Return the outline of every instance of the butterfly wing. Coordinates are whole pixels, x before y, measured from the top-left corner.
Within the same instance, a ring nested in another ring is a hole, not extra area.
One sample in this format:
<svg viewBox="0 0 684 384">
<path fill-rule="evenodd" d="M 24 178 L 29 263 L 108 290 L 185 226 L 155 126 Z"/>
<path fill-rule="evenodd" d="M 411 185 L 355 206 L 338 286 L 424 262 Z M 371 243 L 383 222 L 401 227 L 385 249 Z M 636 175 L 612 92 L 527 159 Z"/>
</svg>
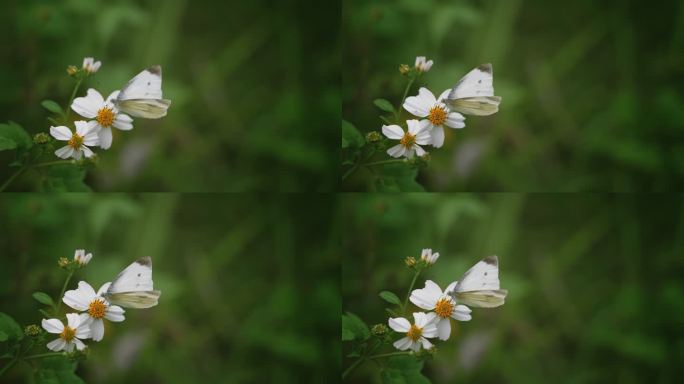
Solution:
<svg viewBox="0 0 684 384">
<path fill-rule="evenodd" d="M 148 308 L 157 305 L 159 296 L 162 295 L 160 291 L 154 290 L 152 276 L 152 262 L 150 257 L 144 257 L 137 260 L 121 272 L 114 280 L 105 294 L 107 300 L 114 304 L 132 308 Z"/>
<path fill-rule="evenodd" d="M 482 307 L 487 308 L 496 307 L 504 304 L 505 298 L 507 294 L 507 290 L 500 289 L 500 284 L 498 276 L 498 260 L 497 256 L 489 256 L 479 262 L 465 273 L 455 287 L 451 295 L 460 303 L 474 307 Z"/>
<path fill-rule="evenodd" d="M 117 107 L 122 111 L 135 117 L 148 118 L 160 118 L 166 115 L 168 107 L 170 106 L 170 100 L 162 99 L 162 71 L 160 65 L 154 65 L 143 71 L 137 75 L 126 84 L 120 92 L 116 100 Z"/>
<path fill-rule="evenodd" d="M 497 112 L 501 97 L 494 96 L 493 79 L 493 71 L 491 63 L 486 63 L 472 70 L 461 79 L 451 90 L 445 101 L 451 108 L 459 112 L 472 115 L 484 116 L 493 114 Z"/>
</svg>

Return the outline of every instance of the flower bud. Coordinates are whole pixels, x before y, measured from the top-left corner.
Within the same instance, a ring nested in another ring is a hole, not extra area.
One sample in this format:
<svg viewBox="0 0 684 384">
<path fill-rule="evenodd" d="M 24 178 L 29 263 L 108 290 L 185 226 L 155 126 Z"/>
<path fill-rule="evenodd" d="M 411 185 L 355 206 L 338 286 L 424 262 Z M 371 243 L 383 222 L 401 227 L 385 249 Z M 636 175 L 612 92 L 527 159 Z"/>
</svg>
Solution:
<svg viewBox="0 0 684 384">
<path fill-rule="evenodd" d="M 74 262 L 78 263 L 81 267 L 82 267 L 88 264 L 92 257 L 92 253 L 90 253 L 86 254 L 84 249 L 77 249 L 75 252 L 74 258 Z"/>
<path fill-rule="evenodd" d="M 423 249 L 421 255 L 421 260 L 427 264 L 427 265 L 431 265 L 435 263 L 439 257 L 439 253 L 438 252 L 432 253 L 432 249 Z"/>
<path fill-rule="evenodd" d="M 378 132 L 376 131 L 372 131 L 366 134 L 366 141 L 373 143 L 376 142 L 380 141 L 382 139 L 382 135 Z"/>
<path fill-rule="evenodd" d="M 410 71 L 410 67 L 406 64 L 401 64 L 399 67 L 399 72 L 403 75 L 407 75 Z"/>
<path fill-rule="evenodd" d="M 416 264 L 416 259 L 413 257 L 409 256 L 404 259 L 404 261 L 407 267 L 411 268 L 415 266 Z"/>
<path fill-rule="evenodd" d="M 60 257 L 58 260 L 58 265 L 60 268 L 64 268 L 68 267 L 71 262 L 67 258 L 63 257 Z"/>
<path fill-rule="evenodd" d="M 382 336 L 388 333 L 388 328 L 385 324 L 379 323 L 381 324 L 375 324 L 371 329 L 371 333 L 375 336 Z"/>
<path fill-rule="evenodd" d="M 34 324 L 33 324 L 26 326 L 24 332 L 26 336 L 36 336 L 40 334 L 41 332 L 41 328 L 38 326 Z"/>
<path fill-rule="evenodd" d="M 69 76 L 74 76 L 78 73 L 79 69 L 75 66 L 73 65 L 69 65 L 66 70 Z"/>
<path fill-rule="evenodd" d="M 48 134 L 43 132 L 42 132 L 34 135 L 33 140 L 35 144 L 45 144 L 49 142 L 50 138 Z"/>
</svg>

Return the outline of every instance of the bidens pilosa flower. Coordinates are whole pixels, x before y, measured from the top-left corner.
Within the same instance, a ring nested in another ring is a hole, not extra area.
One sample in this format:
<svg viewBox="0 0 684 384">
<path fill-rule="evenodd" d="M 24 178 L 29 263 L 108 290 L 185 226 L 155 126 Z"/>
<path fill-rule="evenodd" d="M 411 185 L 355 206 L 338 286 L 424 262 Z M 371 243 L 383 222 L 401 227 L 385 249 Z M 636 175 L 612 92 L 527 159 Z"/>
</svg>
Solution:
<svg viewBox="0 0 684 384">
<path fill-rule="evenodd" d="M 427 152 L 419 145 L 425 145 L 431 142 L 430 134 L 427 129 L 427 125 L 416 120 L 408 120 L 407 123 L 408 128 L 406 132 L 398 125 L 383 125 L 382 130 L 383 134 L 390 139 L 398 140 L 401 142 L 387 150 L 388 155 L 397 158 L 403 156 L 411 158 L 416 154 L 421 157 Z"/>
<path fill-rule="evenodd" d="M 92 253 L 85 253 L 85 250 L 81 249 L 79 249 L 75 251 L 74 257 L 74 261 L 78 263 L 79 265 L 84 266 L 88 264 L 92 257 Z"/>
<path fill-rule="evenodd" d="M 426 57 L 422 56 L 418 56 L 415 60 L 415 69 L 419 72 L 425 72 L 429 71 L 433 64 L 433 60 L 427 60 L 426 62 Z"/>
<path fill-rule="evenodd" d="M 83 61 L 82 69 L 87 73 L 89 74 L 93 74 L 98 71 L 101 65 L 100 61 L 95 62 L 93 57 L 85 57 Z"/>
<path fill-rule="evenodd" d="M 429 313 L 417 312 L 413 313 L 414 321 L 414 325 L 404 318 L 389 318 L 388 323 L 391 328 L 396 332 L 405 334 L 406 336 L 393 343 L 394 347 L 400 350 L 410 349 L 414 351 L 418 351 L 422 345 L 424 349 L 431 349 L 432 343 L 426 339 L 437 337 L 437 327 L 434 322 L 436 318 L 435 313 Z"/>
<path fill-rule="evenodd" d="M 443 146 L 445 134 L 443 127 L 446 126 L 453 128 L 461 128 L 465 127 L 465 117 L 460 113 L 453 111 L 443 102 L 448 96 L 451 91 L 450 89 L 445 90 L 437 99 L 434 94 L 426 88 L 421 87 L 417 96 L 413 96 L 407 97 L 402 107 L 415 116 L 425 118 L 420 122 L 427 122 L 428 126 L 428 130 L 432 138 L 431 145 L 437 148 Z"/>
<path fill-rule="evenodd" d="M 413 290 L 410 296 L 410 301 L 421 309 L 429 310 L 436 315 L 437 336 L 442 340 L 446 340 L 450 337 L 451 327 L 450 318 L 461 321 L 467 321 L 471 320 L 471 309 L 464 305 L 457 305 L 454 299 L 447 293 L 452 292 L 457 283 L 455 282 L 449 285 L 443 292 L 438 285 L 430 280 L 425 281 L 425 288 Z"/>
<path fill-rule="evenodd" d="M 96 120 L 93 121 L 98 128 L 99 142 L 100 148 L 107 149 L 111 146 L 112 140 L 112 127 L 125 131 L 133 129 L 133 119 L 126 114 L 119 112 L 113 102 L 118 96 L 120 91 L 115 91 L 110 94 L 106 100 L 102 96 L 99 92 L 91 88 L 87 92 L 86 96 L 75 98 L 70 108 L 83 117 Z"/>
<path fill-rule="evenodd" d="M 439 253 L 437 252 L 432 253 L 432 249 L 423 249 L 421 253 L 421 259 L 426 263 L 430 265 L 434 264 L 437 260 L 439 257 Z"/>
<path fill-rule="evenodd" d="M 90 338 L 90 330 L 87 324 L 84 324 L 78 314 L 72 313 L 66 314 L 67 320 L 67 325 L 64 325 L 60 320 L 55 318 L 42 320 L 42 327 L 48 332 L 54 334 L 59 334 L 59 338 L 52 341 L 47 344 L 47 348 L 53 351 L 58 352 L 64 350 L 68 352 L 72 352 L 75 346 L 79 350 L 83 350 L 87 346 L 80 340 Z"/>
<path fill-rule="evenodd" d="M 64 126 L 50 127 L 50 133 L 56 140 L 67 141 L 67 145 L 60 148 L 55 151 L 55 155 L 63 159 L 72 157 L 78 161 L 83 155 L 86 157 L 91 157 L 95 154 L 88 147 L 98 145 L 98 135 L 94 124 L 84 121 L 74 121 L 76 131 L 72 133 L 70 129 Z"/>
<path fill-rule="evenodd" d="M 102 340 L 104 333 L 104 327 L 103 318 L 113 322 L 121 322 L 125 320 L 124 314 L 124 310 L 121 306 L 112 305 L 101 296 L 107 291 L 111 283 L 104 284 L 96 293 L 92 287 L 84 281 L 79 281 L 77 289 L 67 291 L 64 295 L 63 302 L 73 309 L 86 312 L 80 314 L 81 321 L 89 325 L 91 330 L 91 336 L 94 341 L 98 341 Z"/>
</svg>

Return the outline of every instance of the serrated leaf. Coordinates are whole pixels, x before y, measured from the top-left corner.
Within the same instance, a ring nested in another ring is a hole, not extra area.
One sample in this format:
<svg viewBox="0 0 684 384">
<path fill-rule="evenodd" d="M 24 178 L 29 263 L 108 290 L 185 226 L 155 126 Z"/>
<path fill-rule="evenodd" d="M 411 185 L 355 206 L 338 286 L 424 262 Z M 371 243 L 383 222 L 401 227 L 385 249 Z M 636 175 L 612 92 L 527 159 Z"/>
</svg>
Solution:
<svg viewBox="0 0 684 384">
<path fill-rule="evenodd" d="M 86 170 L 76 165 L 68 164 L 56 165 L 48 167 L 41 186 L 44 191 L 49 192 L 64 192 L 68 191 L 77 192 L 87 192 L 91 191 L 90 187 L 84 183 L 85 171 Z"/>
<path fill-rule="evenodd" d="M 4 313 L 0 312 L 0 332 L 3 332 L 6 336 L 5 340 L 20 340 L 23 338 L 24 334 L 21 328 L 12 317 Z"/>
<path fill-rule="evenodd" d="M 381 373 L 382 383 L 385 384 L 430 384 L 429 379 L 422 374 L 423 362 L 412 356 L 396 356 L 388 358 L 385 363 L 385 367 Z"/>
<path fill-rule="evenodd" d="M 64 113 L 64 112 L 59 104 L 54 101 L 50 100 L 45 100 L 41 102 L 41 106 L 42 106 L 49 111 L 58 114 L 63 117 Z"/>
<path fill-rule="evenodd" d="M 386 112 L 395 113 L 395 109 L 389 101 L 385 99 L 380 98 L 373 101 L 374 105 Z"/>
<path fill-rule="evenodd" d="M 65 357 L 60 356 L 43 358 L 40 367 L 35 371 L 34 378 L 36 383 L 45 384 L 81 384 L 85 382 L 75 374 L 76 366 L 76 362 L 72 361 Z"/>
<path fill-rule="evenodd" d="M 370 331 L 366 324 L 357 316 L 350 312 L 345 312 L 347 313 L 342 315 L 342 341 L 360 340 L 362 341 L 368 339 L 370 336 Z"/>
<path fill-rule="evenodd" d="M 418 169 L 410 167 L 408 164 L 401 163 L 385 164 L 380 170 L 379 174 L 374 181 L 374 186 L 378 192 L 424 192 L 425 190 L 423 186 L 418 183 L 415 179 L 418 173 Z"/>
<path fill-rule="evenodd" d="M 34 292 L 32 296 L 35 300 L 41 303 L 49 306 L 53 306 L 54 302 L 51 297 L 47 294 L 43 292 Z"/>
<path fill-rule="evenodd" d="M 392 292 L 388 291 L 382 291 L 378 294 L 382 299 L 391 304 L 400 305 L 401 305 L 401 302 L 397 295 Z"/>
<path fill-rule="evenodd" d="M 341 148 L 360 148 L 365 144 L 365 140 L 363 136 L 357 129 L 354 125 L 344 120 L 342 121 L 342 125 Z"/>
<path fill-rule="evenodd" d="M 29 134 L 19 125 L 11 121 L 5 124 L 0 124 L 0 151 L 4 150 L 19 149 L 28 149 L 34 144 Z"/>
</svg>

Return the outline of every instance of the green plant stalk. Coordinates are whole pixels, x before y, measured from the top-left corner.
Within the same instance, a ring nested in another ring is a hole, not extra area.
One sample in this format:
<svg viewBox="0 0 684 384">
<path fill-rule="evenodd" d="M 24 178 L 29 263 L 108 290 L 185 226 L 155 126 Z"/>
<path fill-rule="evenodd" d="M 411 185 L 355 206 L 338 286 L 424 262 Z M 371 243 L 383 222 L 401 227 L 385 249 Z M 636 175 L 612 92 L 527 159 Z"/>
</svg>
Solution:
<svg viewBox="0 0 684 384">
<path fill-rule="evenodd" d="M 396 356 L 403 355 L 408 355 L 412 352 L 392 352 L 394 353 L 377 354 L 379 355 L 368 356 L 367 359 L 371 360 L 380 358 Z"/>
<path fill-rule="evenodd" d="M 366 355 L 372 352 L 379 347 L 382 343 L 382 342 L 378 343 L 375 343 L 375 345 L 364 352 L 362 356 L 361 356 L 344 371 L 342 375 L 342 379 L 343 379 L 351 373 L 354 369 L 368 358 Z"/>
<path fill-rule="evenodd" d="M 1 376 L 18 361 L 18 357 L 15 357 L 3 367 L 0 371 L 0 376 Z"/>
<path fill-rule="evenodd" d="M 401 115 L 401 109 L 403 106 L 405 100 L 412 85 L 415 80 L 416 76 L 411 76 L 404 91 L 402 98 L 396 110 L 395 117 L 396 122 L 399 123 L 400 113 Z"/>
<path fill-rule="evenodd" d="M 418 268 L 412 280 L 406 295 L 402 309 L 402 314 L 403 312 L 405 316 L 407 315 L 406 310 L 411 292 L 412 291 L 416 281 L 422 269 Z"/>
<path fill-rule="evenodd" d="M 70 98 L 66 106 L 65 110 L 64 123 L 68 123 L 68 119 L 70 114 L 70 107 L 75 97 L 75 96 L 83 81 L 84 77 L 80 77 L 77 82 L 73 90 Z"/>
<path fill-rule="evenodd" d="M 19 176 L 29 167 L 29 166 L 28 162 L 21 167 L 4 182 L 0 188 L 0 192 L 2 192 Z"/>
<path fill-rule="evenodd" d="M 59 352 L 54 352 L 52 353 L 45 353 L 28 356 L 24 357 L 24 360 L 35 359 L 43 358 L 45 357 L 62 356 L 63 354 Z"/>
<path fill-rule="evenodd" d="M 367 163 L 363 164 L 365 166 L 371 166 L 388 164 L 397 163 L 405 163 L 405 160 L 403 159 L 388 159 L 390 160 L 385 160 Z"/>
<path fill-rule="evenodd" d="M 61 307 L 62 302 L 62 298 L 64 295 L 65 290 L 75 271 L 74 269 L 71 269 L 62 288 L 61 292 L 57 299 L 57 305 L 55 311 L 55 316 L 59 316 L 59 311 Z"/>
</svg>

